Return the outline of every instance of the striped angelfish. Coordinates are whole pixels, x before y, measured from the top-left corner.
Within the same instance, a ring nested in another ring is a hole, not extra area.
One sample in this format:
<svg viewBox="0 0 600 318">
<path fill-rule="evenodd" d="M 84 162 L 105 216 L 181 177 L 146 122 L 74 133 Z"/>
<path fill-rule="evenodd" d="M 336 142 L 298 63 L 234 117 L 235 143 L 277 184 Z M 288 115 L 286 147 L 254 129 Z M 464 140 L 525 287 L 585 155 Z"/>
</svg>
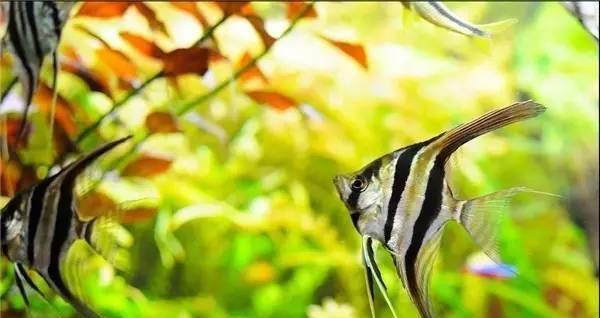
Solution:
<svg viewBox="0 0 600 318">
<path fill-rule="evenodd" d="M 446 179 L 446 163 L 451 155 L 462 145 L 479 136 L 516 122 L 537 116 L 545 110 L 543 106 L 531 101 L 524 101 L 490 112 L 476 119 L 422 142 L 407 146 L 378 158 L 356 173 L 335 176 L 334 181 L 338 193 L 348 209 L 354 226 L 363 237 L 363 256 L 370 299 L 373 303 L 373 281 L 375 281 L 391 307 L 374 255 L 372 245 L 377 241 L 391 253 L 397 272 L 422 317 L 433 317 L 431 306 L 428 296 L 428 281 L 444 226 L 449 221 L 454 220 L 463 225 L 475 241 L 492 260 L 499 261 L 497 250 L 497 226 L 503 211 L 513 195 L 527 189 L 517 188 L 505 190 L 469 200 L 461 200 L 454 197 Z"/>
<path fill-rule="evenodd" d="M 469 36 L 489 38 L 491 34 L 502 30 L 515 22 L 514 18 L 483 25 L 476 25 L 460 18 L 454 14 L 442 3 L 438 1 L 402 1 L 403 6 L 408 10 L 416 12 L 421 18 L 437 26 L 453 32 Z"/>
<path fill-rule="evenodd" d="M 57 173 L 18 193 L 2 208 L 0 219 L 1 252 L 14 266 L 17 286 L 27 305 L 30 305 L 24 288 L 24 282 L 46 299 L 29 275 L 27 269 L 35 271 L 46 281 L 48 285 L 74 307 L 80 313 L 86 317 L 101 317 L 95 313 L 69 289 L 63 275 L 67 253 L 76 240 L 84 240 L 98 252 L 102 252 L 104 245 L 100 245 L 101 232 L 108 224 L 110 216 L 103 216 L 86 221 L 79 218 L 75 195 L 75 183 L 78 176 L 99 157 L 131 137 L 125 137 L 102 146 L 69 165 Z"/>
<path fill-rule="evenodd" d="M 33 96 L 38 84 L 41 69 L 44 58 L 50 54 L 52 55 L 53 71 L 53 86 L 56 90 L 56 81 L 58 70 L 57 49 L 63 27 L 68 17 L 71 8 L 77 2 L 73 1 L 11 1 L 7 3 L 3 3 L 8 22 L 6 33 L 0 46 L 6 46 L 14 58 L 16 67 L 16 73 L 22 86 L 25 97 L 24 117 L 27 115 Z"/>
</svg>

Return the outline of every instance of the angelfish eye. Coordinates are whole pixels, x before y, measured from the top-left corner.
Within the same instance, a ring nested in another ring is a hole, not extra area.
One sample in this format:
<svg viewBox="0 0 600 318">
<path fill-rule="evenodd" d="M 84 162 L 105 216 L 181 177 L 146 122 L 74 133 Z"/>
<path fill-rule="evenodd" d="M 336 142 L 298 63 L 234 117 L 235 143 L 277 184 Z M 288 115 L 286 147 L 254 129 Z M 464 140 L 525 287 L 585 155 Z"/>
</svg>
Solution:
<svg viewBox="0 0 600 318">
<path fill-rule="evenodd" d="M 363 191 L 367 188 L 368 184 L 367 180 L 362 176 L 360 175 L 356 177 L 355 177 L 351 184 L 351 189 L 354 191 L 358 191 L 362 192 Z"/>
</svg>

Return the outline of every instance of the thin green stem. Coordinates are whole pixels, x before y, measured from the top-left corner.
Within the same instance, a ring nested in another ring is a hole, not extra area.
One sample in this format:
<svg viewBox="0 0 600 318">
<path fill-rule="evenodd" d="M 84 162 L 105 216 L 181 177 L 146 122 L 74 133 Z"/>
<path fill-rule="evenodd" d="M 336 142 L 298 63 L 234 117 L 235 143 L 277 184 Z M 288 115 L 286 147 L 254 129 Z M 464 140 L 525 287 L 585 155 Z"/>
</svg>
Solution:
<svg viewBox="0 0 600 318">
<path fill-rule="evenodd" d="M 156 80 L 163 77 L 164 74 L 162 72 L 158 72 L 146 80 L 139 86 L 133 89 L 123 98 L 114 104 L 110 110 L 99 117 L 96 121 L 86 128 L 76 137 L 75 142 L 76 145 L 80 145 L 81 142 L 94 131 L 96 130 L 103 121 L 114 113 L 120 108 L 124 105 L 133 97 L 137 95 L 145 88 L 150 84 Z M 223 15 L 220 20 L 208 29 L 204 33 L 191 47 L 196 46 L 201 44 L 207 39 L 212 36 L 215 30 L 222 24 L 226 21 L 229 16 L 227 15 Z"/>
<path fill-rule="evenodd" d="M 252 67 L 271 50 L 272 45 L 264 48 L 264 50 L 245 65 L 239 69 L 228 79 L 219 84 L 219 85 L 209 92 L 183 105 L 176 113 L 178 116 L 185 114 L 196 106 L 206 101 L 221 91 L 241 76 L 245 72 Z M 108 171 L 115 169 L 120 164 L 125 161 L 125 158 L 131 156 L 136 148 L 138 150 L 141 145 L 151 134 L 146 134 L 139 139 L 139 140 L 135 142 L 131 149 L 123 156 L 111 162 L 107 170 Z M 276 42 L 277 42 L 289 34 L 295 27 L 302 17 L 306 15 L 314 4 L 314 2 L 310 2 L 305 7 L 292 21 L 286 30 L 277 38 Z"/>
</svg>

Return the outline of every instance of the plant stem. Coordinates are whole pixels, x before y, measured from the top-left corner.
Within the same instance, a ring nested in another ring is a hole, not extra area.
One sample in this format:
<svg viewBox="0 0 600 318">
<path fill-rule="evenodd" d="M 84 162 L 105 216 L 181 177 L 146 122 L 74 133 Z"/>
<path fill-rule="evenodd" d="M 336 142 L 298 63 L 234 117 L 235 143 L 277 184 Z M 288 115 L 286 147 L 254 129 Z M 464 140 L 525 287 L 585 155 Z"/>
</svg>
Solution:
<svg viewBox="0 0 600 318">
<path fill-rule="evenodd" d="M 163 77 L 164 74 L 161 71 L 152 76 L 145 81 L 139 86 L 133 89 L 123 98 L 114 104 L 110 110 L 102 115 L 96 121 L 86 128 L 76 137 L 75 142 L 76 145 L 80 145 L 81 142 L 94 131 L 98 128 L 102 121 L 111 115 L 115 112 L 125 104 L 133 97 L 137 95 L 145 88 L 150 84 L 156 80 Z M 199 45 L 207 39 L 212 36 L 215 30 L 228 19 L 229 15 L 223 15 L 219 21 L 218 21 L 205 32 L 200 39 L 199 39 L 191 46 L 193 47 Z"/>
</svg>

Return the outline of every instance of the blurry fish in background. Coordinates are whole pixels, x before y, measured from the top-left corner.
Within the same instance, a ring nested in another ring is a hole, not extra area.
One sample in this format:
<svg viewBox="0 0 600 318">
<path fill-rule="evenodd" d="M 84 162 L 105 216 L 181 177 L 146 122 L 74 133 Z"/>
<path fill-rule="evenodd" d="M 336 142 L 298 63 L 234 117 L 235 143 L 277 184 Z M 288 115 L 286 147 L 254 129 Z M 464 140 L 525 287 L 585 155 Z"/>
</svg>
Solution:
<svg viewBox="0 0 600 318">
<path fill-rule="evenodd" d="M 363 254 L 367 260 L 367 279 L 370 301 L 373 301 L 372 284 L 374 279 L 387 301 L 387 295 L 371 250 L 373 240 L 379 241 L 391 254 L 398 274 L 422 317 L 434 317 L 428 295 L 428 281 L 445 224 L 452 220 L 462 224 L 484 253 L 497 263 L 501 263 L 497 244 L 499 224 L 513 196 L 522 192 L 536 192 L 523 188 L 513 188 L 493 193 L 469 200 L 461 200 L 454 197 L 446 178 L 446 162 L 459 147 L 477 137 L 516 122 L 535 117 L 545 111 L 545 107 L 532 101 L 525 101 L 489 112 L 474 120 L 454 128 L 428 140 L 407 146 L 378 158 L 356 173 L 335 176 L 334 182 L 341 199 L 349 210 L 351 219 L 355 227 L 362 236 L 368 238 L 363 243 Z"/>
<path fill-rule="evenodd" d="M 498 279 L 502 280 L 516 277 L 517 273 L 517 269 L 512 265 L 501 263 L 496 263 L 483 253 L 476 253 L 468 258 L 464 270 L 469 273 L 483 277 L 488 278 Z"/>
<path fill-rule="evenodd" d="M 437 26 L 445 29 L 454 32 L 468 36 L 488 38 L 494 33 L 500 32 L 516 22 L 516 19 L 509 19 L 482 25 L 476 25 L 460 18 L 454 14 L 442 3 L 438 1 L 402 1 L 403 6 L 408 10 L 416 13 L 423 19 Z"/>
<path fill-rule="evenodd" d="M 563 6 L 568 10 L 597 41 L 599 40 L 599 6 L 600 6 L 598 1 L 562 1 Z"/>
<path fill-rule="evenodd" d="M 7 47 L 15 62 L 15 72 L 22 86 L 25 99 L 25 107 L 22 116 L 26 119 L 33 96 L 39 81 L 40 71 L 44 60 L 48 55 L 52 55 L 53 77 L 53 88 L 56 93 L 58 67 L 57 50 L 63 28 L 68 18 L 71 8 L 77 3 L 73 1 L 65 2 L 59 1 L 11 1 L 2 3 L 2 10 L 6 20 L 6 32 L 0 43 L 1 48 Z M 25 126 L 24 119 L 21 132 Z"/>
<path fill-rule="evenodd" d="M 130 138 L 130 136 L 106 144 L 77 160 L 60 171 L 29 188 L 16 194 L 1 210 L 0 219 L 1 254 L 13 263 L 17 286 L 27 306 L 29 302 L 24 286 L 25 283 L 43 297 L 47 299 L 28 274 L 27 270 L 31 269 L 44 278 L 48 285 L 81 314 L 89 318 L 96 318 L 100 317 L 72 292 L 76 289 L 76 281 L 67 282 L 64 275 L 73 270 L 65 260 L 70 249 L 77 240 L 84 240 L 100 254 L 106 254 L 107 248 L 104 230 L 113 222 L 111 215 L 101 216 L 86 221 L 81 219 L 76 203 L 75 186 L 77 177 L 90 165 L 101 156 Z"/>
</svg>

